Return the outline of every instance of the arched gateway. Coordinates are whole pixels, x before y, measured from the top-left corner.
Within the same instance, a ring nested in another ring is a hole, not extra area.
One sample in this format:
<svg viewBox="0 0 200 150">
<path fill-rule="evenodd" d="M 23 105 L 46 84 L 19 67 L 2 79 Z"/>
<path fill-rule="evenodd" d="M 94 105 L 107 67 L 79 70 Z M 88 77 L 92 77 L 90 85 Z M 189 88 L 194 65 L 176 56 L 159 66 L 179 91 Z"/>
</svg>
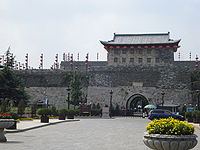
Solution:
<svg viewBox="0 0 200 150">
<path fill-rule="evenodd" d="M 131 115 L 135 112 L 142 112 L 144 107 L 145 106 L 149 104 L 148 100 L 147 99 L 147 98 L 140 94 L 135 94 L 130 97 L 129 98 L 127 101 L 126 106 L 126 113 L 127 115 Z"/>
</svg>

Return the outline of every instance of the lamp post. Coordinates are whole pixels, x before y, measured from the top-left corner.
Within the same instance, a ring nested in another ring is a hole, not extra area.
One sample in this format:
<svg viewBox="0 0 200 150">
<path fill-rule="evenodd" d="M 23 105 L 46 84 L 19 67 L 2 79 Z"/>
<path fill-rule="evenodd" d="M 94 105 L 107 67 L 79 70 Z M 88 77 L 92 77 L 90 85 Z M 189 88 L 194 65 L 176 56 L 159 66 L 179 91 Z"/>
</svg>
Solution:
<svg viewBox="0 0 200 150">
<path fill-rule="evenodd" d="M 70 90 L 71 90 L 68 85 L 67 92 L 68 96 L 67 100 L 68 104 L 68 110 L 70 107 Z"/>
<path fill-rule="evenodd" d="M 199 100 L 200 94 L 200 90 L 196 90 L 197 96 L 197 110 L 200 110 L 200 104 Z"/>
<path fill-rule="evenodd" d="M 47 95 L 45 97 L 45 103 L 47 109 L 49 105 L 49 101 Z"/>
<path fill-rule="evenodd" d="M 110 94 L 110 117 L 112 117 L 112 97 L 113 91 L 111 89 Z"/>
<path fill-rule="evenodd" d="M 162 98 L 162 107 L 164 104 L 164 98 L 165 92 L 163 91 L 161 92 Z"/>
</svg>

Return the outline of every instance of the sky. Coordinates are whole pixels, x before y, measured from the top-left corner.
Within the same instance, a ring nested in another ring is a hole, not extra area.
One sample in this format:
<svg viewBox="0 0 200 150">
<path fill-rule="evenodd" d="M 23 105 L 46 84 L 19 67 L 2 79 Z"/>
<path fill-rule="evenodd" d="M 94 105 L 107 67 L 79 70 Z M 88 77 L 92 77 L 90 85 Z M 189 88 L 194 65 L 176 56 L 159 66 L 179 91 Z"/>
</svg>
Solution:
<svg viewBox="0 0 200 150">
<path fill-rule="evenodd" d="M 24 63 L 26 54 L 29 53 L 29 65 L 34 68 L 38 68 L 40 63 L 40 55 L 43 54 L 44 60 L 44 68 L 48 69 L 55 61 L 56 53 L 59 57 L 59 63 L 63 58 L 63 53 L 68 53 L 73 54 L 75 60 L 77 60 L 77 56 L 79 52 L 79 59 L 84 61 L 87 53 L 89 53 L 89 61 L 93 61 L 97 60 L 97 53 L 99 53 L 99 61 L 101 60 L 105 61 L 107 58 L 107 53 L 99 41 L 100 40 L 107 41 L 113 39 L 113 33 L 163 33 L 170 32 L 170 38 L 176 40 L 181 38 L 180 46 L 181 46 L 175 54 L 175 60 L 179 60 L 178 54 L 180 51 L 180 60 L 190 60 L 189 54 L 191 51 L 192 60 L 195 60 L 196 55 L 200 56 L 200 43 L 199 39 L 200 31 L 199 29 L 200 25 L 200 1 L 198 0 L 115 0 L 0 0 L 0 55 L 3 55 L 10 45 L 11 51 L 15 56 L 15 60 Z"/>
</svg>

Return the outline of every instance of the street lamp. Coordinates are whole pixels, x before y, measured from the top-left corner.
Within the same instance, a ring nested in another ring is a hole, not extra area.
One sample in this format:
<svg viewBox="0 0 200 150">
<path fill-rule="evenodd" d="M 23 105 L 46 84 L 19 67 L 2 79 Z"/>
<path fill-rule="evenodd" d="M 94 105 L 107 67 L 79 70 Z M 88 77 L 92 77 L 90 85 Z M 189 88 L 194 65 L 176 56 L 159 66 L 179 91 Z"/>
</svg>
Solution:
<svg viewBox="0 0 200 150">
<path fill-rule="evenodd" d="M 197 96 L 197 110 L 200 110 L 200 105 L 199 100 L 200 94 L 200 90 L 196 90 Z"/>
<path fill-rule="evenodd" d="M 112 97 L 113 91 L 111 89 L 110 94 L 110 117 L 112 117 Z"/>
<path fill-rule="evenodd" d="M 70 104 L 70 91 L 71 89 L 69 87 L 69 85 L 67 89 L 66 88 L 68 96 L 67 100 L 68 104 L 68 110 L 70 107 L 69 108 Z"/>
<path fill-rule="evenodd" d="M 162 98 L 162 107 L 164 104 L 164 98 L 165 92 L 163 91 L 161 92 Z"/>
</svg>

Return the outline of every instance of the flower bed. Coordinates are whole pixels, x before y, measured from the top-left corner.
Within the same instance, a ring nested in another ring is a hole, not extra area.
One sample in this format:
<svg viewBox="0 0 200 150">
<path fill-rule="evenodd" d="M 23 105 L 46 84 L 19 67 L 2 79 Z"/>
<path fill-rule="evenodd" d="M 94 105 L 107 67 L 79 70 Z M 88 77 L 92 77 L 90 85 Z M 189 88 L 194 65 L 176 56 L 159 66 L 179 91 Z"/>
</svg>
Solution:
<svg viewBox="0 0 200 150">
<path fill-rule="evenodd" d="M 190 135 L 194 133 L 194 126 L 184 121 L 179 121 L 175 119 L 171 118 L 167 118 L 169 119 L 164 119 L 154 120 L 148 124 L 147 128 L 147 132 L 150 134 L 157 134 L 174 135 Z"/>
<path fill-rule="evenodd" d="M 32 118 L 21 118 L 18 120 L 23 121 L 32 121 L 34 119 Z"/>
<path fill-rule="evenodd" d="M 169 119 L 164 119 L 154 120 L 147 125 L 147 129 L 143 139 L 144 144 L 148 147 L 155 150 L 188 150 L 194 148 L 197 144 L 197 139 L 196 141 L 197 136 L 194 133 L 194 126 L 184 121 L 180 121 L 172 118 L 167 118 Z"/>
<path fill-rule="evenodd" d="M 3 113 L 5 114 L 0 114 L 0 119 L 12 119 L 12 115 L 10 114 Z"/>
</svg>

